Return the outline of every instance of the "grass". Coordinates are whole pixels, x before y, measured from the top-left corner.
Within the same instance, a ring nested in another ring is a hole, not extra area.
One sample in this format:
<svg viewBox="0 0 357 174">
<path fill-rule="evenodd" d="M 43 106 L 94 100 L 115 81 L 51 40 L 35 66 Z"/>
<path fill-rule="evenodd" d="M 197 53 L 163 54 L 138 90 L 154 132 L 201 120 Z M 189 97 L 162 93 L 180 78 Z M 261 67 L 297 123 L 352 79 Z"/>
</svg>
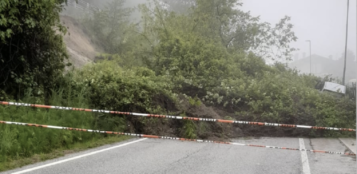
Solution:
<svg viewBox="0 0 357 174">
<path fill-rule="evenodd" d="M 29 157 L 17 157 L 17 159 L 11 159 L 4 162 L 0 162 L 0 172 L 17 168 L 27 165 L 43 161 L 60 157 L 65 155 L 68 154 L 77 152 L 91 148 L 93 148 L 108 144 L 110 144 L 130 139 L 132 137 L 124 136 L 116 136 L 111 136 L 99 138 L 94 138 L 85 142 L 78 142 L 70 145 L 66 148 L 62 147 L 63 148 L 56 149 L 48 153 L 45 153 L 35 154 Z"/>
<path fill-rule="evenodd" d="M 32 127 L 25 126 L 0 124 L 0 171 L 8 170 L 41 161 L 51 159 L 82 150 L 121 141 L 129 138 L 125 136 L 105 135 L 96 133 L 71 131 Z M 7 121 L 30 123 L 87 129 L 114 131 L 118 131 L 122 132 L 125 126 L 125 119 L 119 116 L 113 117 L 108 114 L 104 117 L 96 113 L 92 113 L 76 111 L 71 111 L 11 106 L 4 106 L 0 105 L 0 120 Z M 51 105 L 66 106 L 84 108 L 89 108 L 88 100 L 82 91 L 72 92 L 70 88 L 64 88 L 53 92 L 49 101 Z M 18 102 L 32 103 L 44 103 L 38 98 L 28 95 Z"/>
</svg>

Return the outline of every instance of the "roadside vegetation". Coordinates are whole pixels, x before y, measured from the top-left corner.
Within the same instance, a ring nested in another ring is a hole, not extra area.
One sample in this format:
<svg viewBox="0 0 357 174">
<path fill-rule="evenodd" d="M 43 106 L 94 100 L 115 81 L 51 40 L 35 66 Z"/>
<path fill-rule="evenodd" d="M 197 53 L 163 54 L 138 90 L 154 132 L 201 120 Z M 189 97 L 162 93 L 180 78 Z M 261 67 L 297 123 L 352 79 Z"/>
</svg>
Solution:
<svg viewBox="0 0 357 174">
<path fill-rule="evenodd" d="M 347 96 L 339 98 L 319 91 L 319 84 L 327 79 L 305 74 L 301 75 L 298 71 L 288 68 L 282 62 L 290 61 L 290 55 L 294 50 L 289 44 L 297 40 L 289 17 L 283 17 L 278 24 L 269 24 L 240 10 L 241 3 L 237 0 L 223 0 L 219 1 L 195 0 L 168 1 L 169 8 L 163 8 L 158 1 L 150 1 L 150 4 L 140 5 L 136 9 L 143 15 L 139 23 L 130 21 L 130 15 L 134 9 L 124 7 L 124 0 L 112 0 L 102 11 L 95 11 L 80 21 L 87 34 L 105 49 L 105 53 L 97 55 L 97 62 L 72 71 L 65 72 L 67 54 L 61 36 L 67 30 L 59 23 L 59 13 L 65 0 L 49 1 L 7 1 L 0 2 L 0 100 L 88 108 L 201 117 L 295 124 L 355 128 L 355 100 Z M 45 124 L 70 127 L 194 138 L 226 139 L 231 137 L 249 135 L 334 137 L 335 136 L 354 136 L 353 133 L 265 127 L 236 125 L 135 117 L 130 116 L 30 108 L 10 106 L 0 106 L 0 120 Z M 59 149 L 70 149 L 75 144 L 99 140 L 108 136 L 99 134 L 8 125 L 0 125 L 0 171 L 6 169 L 13 160 L 29 158 L 36 154 L 47 154 Z M 234 130 L 241 129 L 239 136 Z"/>
</svg>

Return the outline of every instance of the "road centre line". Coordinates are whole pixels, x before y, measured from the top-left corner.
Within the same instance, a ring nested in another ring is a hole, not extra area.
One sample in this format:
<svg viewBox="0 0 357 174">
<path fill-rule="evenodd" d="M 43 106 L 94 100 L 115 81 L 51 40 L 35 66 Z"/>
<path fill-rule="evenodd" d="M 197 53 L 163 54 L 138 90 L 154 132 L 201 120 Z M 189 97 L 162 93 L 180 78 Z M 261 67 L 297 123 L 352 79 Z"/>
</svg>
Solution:
<svg viewBox="0 0 357 174">
<path fill-rule="evenodd" d="M 303 174 L 311 174 L 310 170 L 309 163 L 306 151 L 301 151 L 301 155 L 302 167 L 303 170 L 302 171 Z M 305 149 L 304 140 L 303 138 L 299 138 L 299 141 L 300 149 Z"/>
<path fill-rule="evenodd" d="M 136 143 L 142 141 L 146 140 L 148 138 L 143 138 L 138 140 L 137 140 L 126 143 L 111 147 L 88 153 L 81 155 L 66 159 L 62 160 L 47 164 L 35 167 L 20 171 L 12 173 L 13 174 L 20 174 L 29 172 L 40 169 L 55 165 L 63 163 L 74 160 L 88 156 L 92 155 L 106 151 L 121 147 Z"/>
</svg>

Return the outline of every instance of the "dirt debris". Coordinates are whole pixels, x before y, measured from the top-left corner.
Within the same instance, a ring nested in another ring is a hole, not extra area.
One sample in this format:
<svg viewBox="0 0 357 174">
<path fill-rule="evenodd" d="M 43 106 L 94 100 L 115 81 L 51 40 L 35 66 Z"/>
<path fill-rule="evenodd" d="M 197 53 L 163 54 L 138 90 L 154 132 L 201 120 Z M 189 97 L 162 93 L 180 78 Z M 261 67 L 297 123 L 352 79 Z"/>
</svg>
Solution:
<svg viewBox="0 0 357 174">
<path fill-rule="evenodd" d="M 78 22 L 74 18 L 67 16 L 61 16 L 60 19 L 62 24 L 67 28 L 67 32 L 66 35 L 64 35 L 63 39 L 67 48 L 70 57 L 69 60 L 73 65 L 75 68 L 79 68 L 83 66 L 88 63 L 93 62 L 96 55 L 102 51 L 102 49 L 98 46 L 93 43 L 90 38 L 83 30 Z"/>
</svg>

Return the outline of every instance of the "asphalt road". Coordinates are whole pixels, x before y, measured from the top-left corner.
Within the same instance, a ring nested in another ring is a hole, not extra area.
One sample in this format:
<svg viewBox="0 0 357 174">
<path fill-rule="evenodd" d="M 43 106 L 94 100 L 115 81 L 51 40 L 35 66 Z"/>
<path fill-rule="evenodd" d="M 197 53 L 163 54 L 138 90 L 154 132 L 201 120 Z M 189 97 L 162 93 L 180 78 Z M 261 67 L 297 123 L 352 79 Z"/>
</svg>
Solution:
<svg viewBox="0 0 357 174">
<path fill-rule="evenodd" d="M 222 173 L 263 174 L 297 173 L 311 174 L 328 173 L 339 174 L 356 173 L 356 159 L 353 157 L 348 157 L 340 155 L 326 154 L 321 154 L 288 150 L 270 149 L 254 147 L 218 144 L 188 142 L 184 142 L 172 140 L 148 139 L 132 139 L 128 141 L 105 146 L 47 161 L 5 172 L 3 173 L 54 174 L 66 173 L 87 174 L 93 174 L 104 173 L 108 174 L 129 173 L 145 173 L 149 174 L 168 173 L 172 174 L 181 173 Z M 258 139 L 237 139 L 232 141 L 240 143 L 300 148 L 302 144 L 307 149 L 324 150 L 344 152 L 347 148 L 337 139 L 310 139 L 288 138 L 260 138 Z"/>
</svg>

